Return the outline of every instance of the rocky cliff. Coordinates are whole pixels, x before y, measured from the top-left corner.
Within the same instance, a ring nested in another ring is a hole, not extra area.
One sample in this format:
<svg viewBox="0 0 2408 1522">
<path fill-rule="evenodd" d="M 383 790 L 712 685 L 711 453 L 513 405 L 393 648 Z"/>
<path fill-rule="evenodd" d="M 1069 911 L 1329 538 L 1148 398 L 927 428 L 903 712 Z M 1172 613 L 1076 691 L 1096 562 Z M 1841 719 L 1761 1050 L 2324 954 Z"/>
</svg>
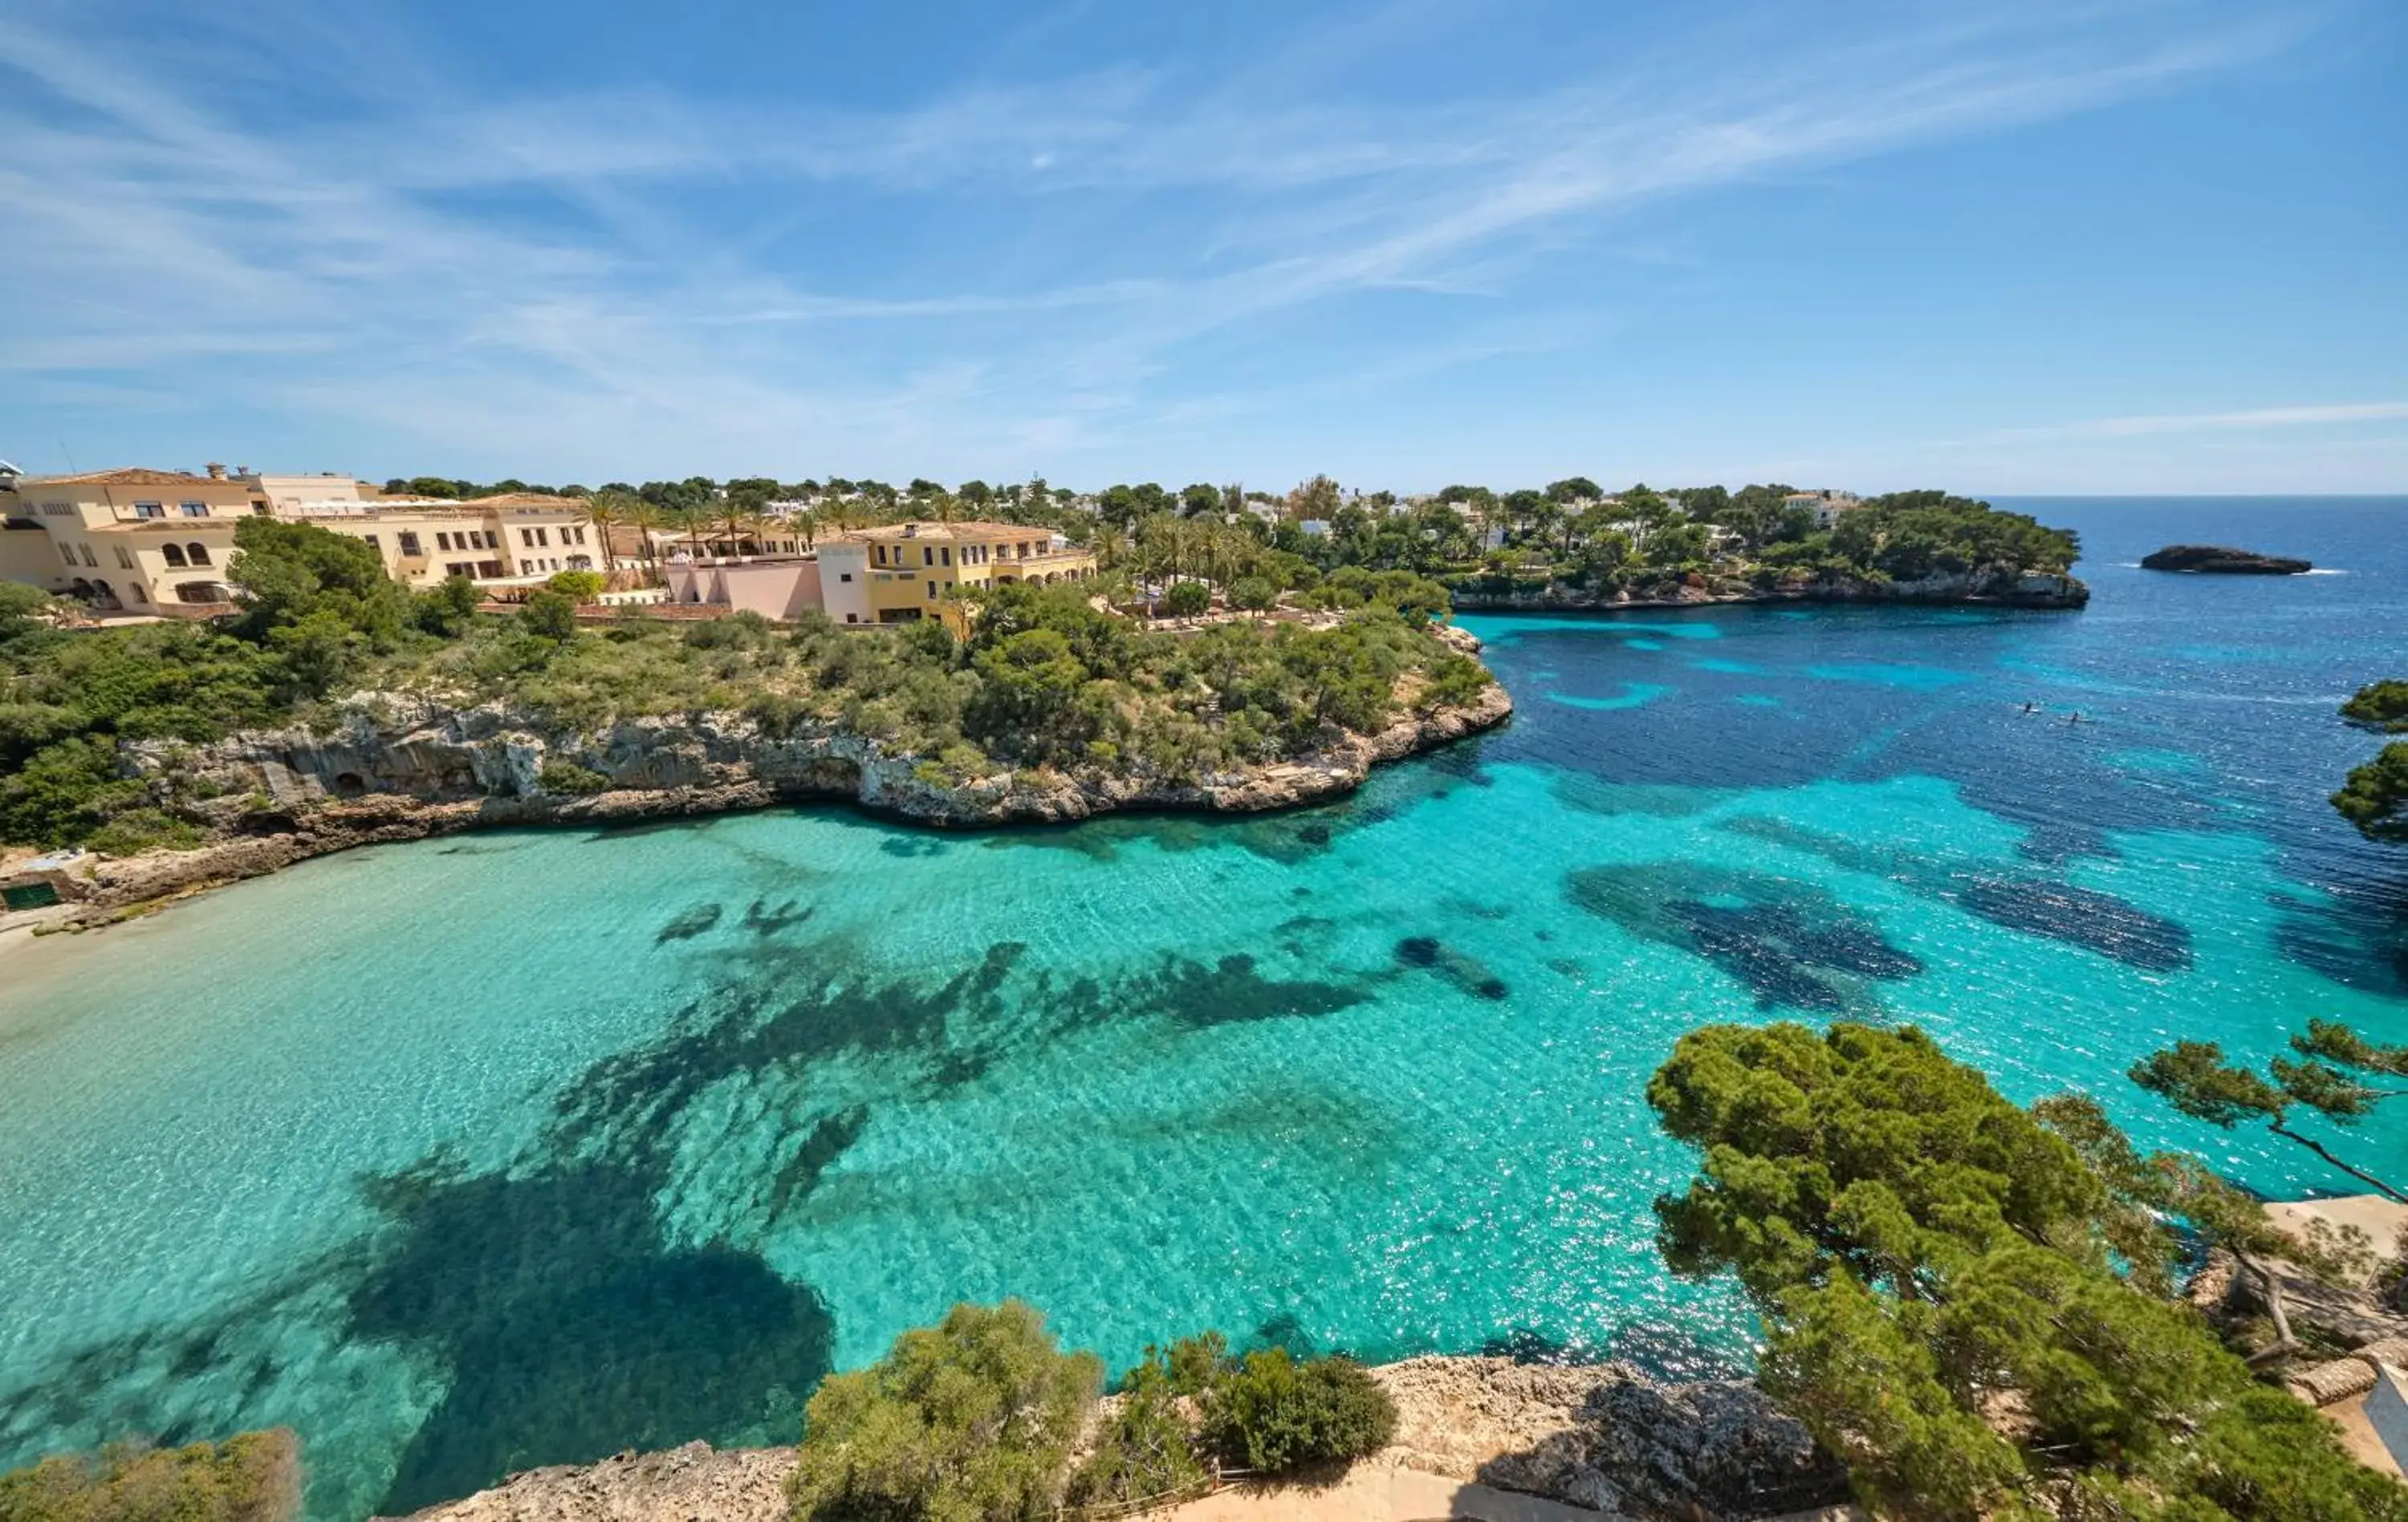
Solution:
<svg viewBox="0 0 2408 1522">
<path fill-rule="evenodd" d="M 1738 578 L 1692 575 L 1667 595 L 1634 595 L 1627 590 L 1604 594 L 1557 582 L 1536 587 L 1492 590 L 1470 584 L 1453 589 L 1454 605 L 1459 611 L 1537 611 L 1678 607 L 1752 603 L 1835 603 L 2000 606 L 2036 609 L 2078 609 L 2088 603 L 2089 586 L 2071 575 L 1994 570 L 1903 581 L 1879 581 L 1858 578 L 1828 578 L 1766 588 Z"/>
<path fill-rule="evenodd" d="M 595 730 L 570 729 L 500 705 L 459 709 L 427 699 L 370 693 L 351 701 L 334 728 L 243 732 L 208 745 L 150 741 L 125 746 L 122 764 L 180 814 L 202 821 L 214 838 L 202 848 L 95 862 L 84 878 L 69 924 L 96 924 L 136 905 L 275 870 L 301 859 L 355 846 L 494 826 L 622 821 L 722 812 L 796 801 L 840 800 L 934 826 L 955 827 L 1070 822 L 1125 809 L 1252 812 L 1323 801 L 1358 787 L 1372 768 L 1500 725 L 1512 712 L 1511 697 L 1494 682 L 1470 703 L 1404 714 L 1377 734 L 1327 729 L 1316 748 L 1296 758 L 1182 779 L 1100 770 L 1005 772 L 962 780 L 835 725 L 806 724 L 780 733 L 736 711 L 631 719 Z M 1450 639 L 1476 651 L 1477 640 L 1450 629 Z"/>
<path fill-rule="evenodd" d="M 1523 1365 L 1503 1357 L 1425 1357 L 1372 1370 L 1398 1405 L 1398 1427 L 1391 1447 L 1364 1461 L 1552 1498 L 1615 1518 L 1678 1518 L 1690 1522 L 1761 1516 L 1841 1500 L 1845 1478 L 1794 1419 L 1781 1414 L 1753 1384 L 1736 1381 L 1659 1382 L 1624 1364 L 1563 1367 Z M 792 1448 L 716 1451 L 698 1442 L 665 1453 L 622 1455 L 589 1467 L 563 1466 L 520 1474 L 493 1489 L 418 1514 L 417 1522 L 784 1522 L 784 1481 L 796 1466 Z M 1274 1495 L 1265 1496 L 1262 1516 L 1288 1516 Z"/>
</svg>

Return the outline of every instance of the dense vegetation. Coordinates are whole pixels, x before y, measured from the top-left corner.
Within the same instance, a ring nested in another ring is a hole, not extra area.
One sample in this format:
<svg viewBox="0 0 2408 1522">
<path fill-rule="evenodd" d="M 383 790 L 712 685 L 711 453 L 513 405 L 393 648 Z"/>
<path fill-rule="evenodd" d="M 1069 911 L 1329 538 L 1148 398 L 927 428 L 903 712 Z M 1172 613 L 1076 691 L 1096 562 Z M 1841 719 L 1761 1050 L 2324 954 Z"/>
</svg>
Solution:
<svg viewBox="0 0 2408 1522">
<path fill-rule="evenodd" d="M 2408 842 L 2408 739 L 2387 743 L 2375 758 L 2353 769 L 2330 802 L 2369 839 Z M 2408 734 L 2408 681 L 2386 680 L 2359 690 L 2342 708 L 2343 716 L 2355 724 L 2386 734 Z"/>
<path fill-rule="evenodd" d="M 1734 1271 L 1761 1312 L 1769 1345 L 1760 1365 L 1764 1386 L 1849 1466 L 1863 1500 L 1881 1516 L 2365 1522 L 2408 1518 L 2408 1491 L 2350 1459 L 2321 1415 L 2255 1375 L 2172 1291 L 2182 1224 L 2260 1252 L 2304 1252 L 2269 1230 L 2254 1205 L 2184 1158 L 2139 1156 L 2089 1100 L 2067 1096 L 2024 1111 L 1999 1095 L 1979 1072 L 1948 1060 L 1922 1032 L 1841 1023 L 1822 1033 L 1796 1025 L 1704 1027 L 1684 1038 L 1647 1092 L 1669 1131 L 1704 1150 L 1702 1172 L 1684 1193 L 1657 1200 L 1667 1261 L 1684 1275 Z"/>
<path fill-rule="evenodd" d="M 1071 1452 L 1096 1398 L 1102 1368 L 1091 1353 L 1062 1353 L 1034 1309 L 1009 1300 L 999 1307 L 956 1306 L 938 1327 L 906 1331 L 875 1367 L 827 1379 L 809 1403 L 792 1492 L 796 1522 L 881 1522 L 899 1518 L 986 1522 L 1055 1515 L 1057 1505 L 1118 1516 L 1134 1504 L 1197 1493 L 1210 1485 L 1213 1459 L 1257 1473 L 1276 1473 L 1367 1456 L 1388 1443 L 1397 1423 L 1394 1404 L 1369 1373 L 1343 1358 L 1298 1360 L 1278 1348 L 1231 1357 L 1218 1333 L 1180 1341 L 1167 1350 L 1149 1348 L 1076 1465 Z"/>
<path fill-rule="evenodd" d="M 748 614 L 681 625 L 629 615 L 597 630 L 580 629 L 571 596 L 541 590 L 512 616 L 480 616 L 477 589 L 463 580 L 418 594 L 386 578 L 373 548 L 311 525 L 244 519 L 229 577 L 247 597 L 242 613 L 221 627 L 176 623 L 79 632 L 53 625 L 32 588 L 0 586 L 0 841 L 91 845 L 115 852 L 198 841 L 196 801 L 119 775 L 120 740 L 208 740 L 243 727 L 324 720 L 335 702 L 362 688 L 415 693 L 455 703 L 505 699 L 572 729 L 638 715 L 738 708 L 781 732 L 810 723 L 839 725 L 920 761 L 929 780 L 956 780 L 1011 768 L 1091 768 L 1173 780 L 1305 751 L 1340 728 L 1378 729 L 1405 703 L 1423 708 L 1469 699 L 1489 682 L 1485 670 L 1425 632 L 1434 594 L 1415 578 L 1356 574 L 1332 592 L 1348 612 L 1333 628 L 1238 621 L 1175 637 L 1096 610 L 1070 589 L 993 588 L 971 639 L 959 642 L 935 622 L 847 632 L 817 618 L 785 630 Z M 550 791 L 593 791 L 596 773 L 572 766 L 544 779 Z"/>
<path fill-rule="evenodd" d="M 200 1443 L 170 1451 L 121 1443 L 90 1455 L 55 1456 L 32 1466 L 0 1475 L 0 1522 L 285 1522 L 299 1510 L 298 1443 L 290 1429 L 244 1433 L 219 1443 Z"/>
<path fill-rule="evenodd" d="M 808 1403 L 799 1466 L 792 1483 L 795 1516 L 813 1522 L 882 1522 L 896 1518 L 924 1518 L 931 1522 L 993 1522 L 1047 1516 L 1060 1495 L 1070 1448 L 1097 1393 L 1102 1367 L 1091 1353 L 1060 1353 L 1037 1312 L 1014 1300 L 997 1307 L 956 1306 L 939 1327 L 906 1331 L 880 1363 L 860 1371 L 829 1376 Z"/>
</svg>

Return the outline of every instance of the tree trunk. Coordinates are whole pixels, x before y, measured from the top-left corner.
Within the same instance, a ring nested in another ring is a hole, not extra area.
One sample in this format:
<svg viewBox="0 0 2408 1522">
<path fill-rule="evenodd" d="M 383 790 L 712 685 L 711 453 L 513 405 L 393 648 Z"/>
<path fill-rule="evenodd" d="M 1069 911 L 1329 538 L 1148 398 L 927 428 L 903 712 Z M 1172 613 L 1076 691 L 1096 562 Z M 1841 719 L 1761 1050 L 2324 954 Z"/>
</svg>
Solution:
<svg viewBox="0 0 2408 1522">
<path fill-rule="evenodd" d="M 2334 1167 L 2362 1181 L 2391 1200 L 2408 1204 L 2408 1195 L 2369 1173 L 2344 1161 L 2313 1139 L 2288 1129 L 2278 1116 L 2271 1123 L 2272 1131 L 2307 1148 Z"/>
<path fill-rule="evenodd" d="M 2253 1367 L 2280 1361 L 2295 1355 L 2300 1349 L 2287 1318 L 2280 1278 L 2271 1265 L 2249 1255 L 2236 1252 L 2235 1256 L 2242 1266 L 2256 1276 L 2277 1338 L 2275 1344 L 2251 1355 L 2246 1361 Z"/>
</svg>

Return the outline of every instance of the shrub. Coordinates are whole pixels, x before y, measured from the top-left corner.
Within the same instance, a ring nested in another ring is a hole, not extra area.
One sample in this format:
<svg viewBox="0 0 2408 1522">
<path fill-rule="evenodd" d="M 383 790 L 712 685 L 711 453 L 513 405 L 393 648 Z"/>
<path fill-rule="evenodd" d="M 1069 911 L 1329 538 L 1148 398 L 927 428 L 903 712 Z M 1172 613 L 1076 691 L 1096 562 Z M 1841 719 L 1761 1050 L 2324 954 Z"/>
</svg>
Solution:
<svg viewBox="0 0 2408 1522">
<path fill-rule="evenodd" d="M 1164 611 L 1172 617 L 1193 617 L 1208 611 L 1211 605 L 1211 592 L 1207 583 L 1192 581 L 1182 581 L 1171 585 L 1163 596 L 1162 604 Z"/>
<path fill-rule="evenodd" d="M 1262 610 L 1270 608 L 1276 600 L 1276 590 L 1268 580 L 1255 575 L 1238 579 L 1227 588 L 1227 600 L 1232 607 L 1246 610 Z"/>
<path fill-rule="evenodd" d="M 60 1455 L 0 1476 L 0 1522 L 117 1522 L 122 1519 L 156 1519 L 160 1522 L 284 1522 L 299 1510 L 298 1440 L 290 1429 L 277 1429 L 168 1450 L 117 1443 L 92 1456 Z"/>
<path fill-rule="evenodd" d="M 548 589 L 580 603 L 590 601 L 601 593 L 607 584 L 605 576 L 597 571 L 571 569 L 558 572 L 550 577 L 544 584 Z"/>
<path fill-rule="evenodd" d="M 1205 1394 L 1206 1438 L 1227 1457 L 1259 1472 L 1279 1472 L 1314 1462 L 1347 1460 L 1375 1453 L 1393 1438 L 1398 1414 L 1387 1393 L 1360 1366 L 1340 1357 L 1298 1363 L 1283 1348 L 1250 1352 L 1238 1366 L 1223 1369 Z"/>
<path fill-rule="evenodd" d="M 958 1522 L 1041 1516 L 1057 1500 L 1070 1446 L 1100 1385 L 1100 1364 L 1091 1353 L 1062 1354 L 1036 1311 L 1016 1300 L 995 1307 L 957 1305 L 939 1327 L 905 1331 L 877 1366 L 827 1378 L 807 1406 L 805 1432 L 791 1489 L 796 1521 L 842 1522 L 922 1517 Z"/>
<path fill-rule="evenodd" d="M 1124 1381 L 1119 1407 L 1098 1430 L 1096 1449 L 1071 1476 L 1067 1500 L 1079 1506 L 1122 1505 L 1176 1495 L 1200 1486 L 1211 1476 L 1197 1450 L 1190 1424 L 1181 1410 L 1171 1373 L 1162 1354 L 1149 1347 L 1146 1357 Z"/>
<path fill-rule="evenodd" d="M 554 592 L 539 591 L 530 596 L 517 618 L 520 627 L 532 636 L 554 641 L 566 641 L 575 634 L 575 603 L 570 598 Z"/>
<path fill-rule="evenodd" d="M 538 778 L 540 788 L 546 794 L 581 796 L 598 793 L 610 787 L 610 779 L 604 773 L 573 761 L 560 758 L 544 760 L 538 770 Z"/>
</svg>

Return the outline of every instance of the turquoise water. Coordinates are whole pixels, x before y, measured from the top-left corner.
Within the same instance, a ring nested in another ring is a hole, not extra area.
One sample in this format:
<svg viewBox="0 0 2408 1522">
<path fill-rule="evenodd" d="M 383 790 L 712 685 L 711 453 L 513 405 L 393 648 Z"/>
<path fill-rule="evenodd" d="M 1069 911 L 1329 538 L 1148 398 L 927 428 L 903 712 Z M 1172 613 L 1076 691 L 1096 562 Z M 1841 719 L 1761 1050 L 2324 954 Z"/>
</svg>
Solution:
<svg viewBox="0 0 2408 1522">
<path fill-rule="evenodd" d="M 2408 660 L 2408 516 L 2399 503 L 2282 506 L 2060 503 L 2041 510 L 2086 530 L 2097 602 L 2081 615 L 1737 609 L 1639 619 L 1470 619 L 1521 704 L 1508 731 L 1383 774 L 1344 806 L 1253 821 L 1132 820 L 979 838 L 914 832 L 839 811 L 791 811 L 635 831 L 497 834 L 351 853 L 188 904 L 144 923 L 11 952 L 0 977 L 0 1463 L 137 1430 L 170 1439 L 288 1421 L 308 1440 L 313 1515 L 405 1511 L 530 1465 L 685 1440 L 786 1440 L 819 1373 L 865 1361 L 957 1299 L 1023 1295 L 1113 1363 L 1190 1328 L 1362 1353 L 1566 1346 L 1691 1371 L 1745 1360 L 1750 1323 L 1727 1287 L 1670 1283 L 1655 1257 L 1649 1201 L 1691 1168 L 1653 1128 L 1641 1088 L 1680 1031 L 1705 1020 L 1855 1014 L 1921 1021 L 2020 1098 L 2083 1084 L 2146 1142 L 2187 1144 L 2269 1192 L 2347 1185 L 2278 1140 L 2182 1123 L 2119 1078 L 2132 1058 L 2179 1033 L 2263 1056 L 2311 1012 L 2408 1040 L 2408 855 L 2367 847 L 2322 802 L 2370 743 L 2330 717 L 2350 686 Z M 2154 577 L 2121 565 L 2168 538 L 2223 537 L 2310 554 L 2350 574 L 2271 582 Z M 2349 1140 L 2370 1156 L 2408 1151 L 2396 1117 Z"/>
</svg>

